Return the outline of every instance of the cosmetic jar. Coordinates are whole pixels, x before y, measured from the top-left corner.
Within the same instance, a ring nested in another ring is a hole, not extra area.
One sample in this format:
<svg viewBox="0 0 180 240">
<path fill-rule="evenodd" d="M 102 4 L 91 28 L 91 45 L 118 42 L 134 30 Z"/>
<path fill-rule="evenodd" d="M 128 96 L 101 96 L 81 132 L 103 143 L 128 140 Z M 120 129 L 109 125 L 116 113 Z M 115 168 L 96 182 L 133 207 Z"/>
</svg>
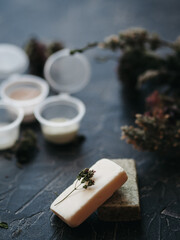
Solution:
<svg viewBox="0 0 180 240">
<path fill-rule="evenodd" d="M 9 103 L 5 103 L 1 101 L 0 102 L 0 150 L 4 150 L 12 147 L 16 142 L 19 137 L 19 131 L 20 125 L 23 119 L 23 111 L 22 109 Z"/>
<path fill-rule="evenodd" d="M 1 84 L 0 90 L 0 94 L 3 101 L 14 105 L 23 109 L 24 113 L 24 117 L 23 122 L 30 122 L 34 120 L 35 120 L 34 113 L 34 108 L 44 100 L 47 96 L 49 92 L 49 87 L 45 80 L 39 77 L 32 75 L 24 74 L 20 75 L 18 74 L 14 74 Z"/>
</svg>

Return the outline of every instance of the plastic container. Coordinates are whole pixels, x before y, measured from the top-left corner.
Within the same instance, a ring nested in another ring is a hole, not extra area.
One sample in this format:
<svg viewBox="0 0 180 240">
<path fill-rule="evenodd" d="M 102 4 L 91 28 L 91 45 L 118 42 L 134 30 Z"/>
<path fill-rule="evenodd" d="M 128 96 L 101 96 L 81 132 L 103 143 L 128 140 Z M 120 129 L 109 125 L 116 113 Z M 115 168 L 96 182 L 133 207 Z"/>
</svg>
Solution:
<svg viewBox="0 0 180 240">
<path fill-rule="evenodd" d="M 82 119 L 85 113 L 85 107 L 83 103 L 79 100 L 75 98 L 66 95 L 62 95 L 50 97 L 43 103 L 36 108 L 35 111 L 35 115 L 38 121 L 40 122 L 43 134 L 46 140 L 58 144 L 64 144 L 69 142 L 73 140 L 76 136 L 80 126 L 80 122 Z"/>
<path fill-rule="evenodd" d="M 29 62 L 28 57 L 24 50 L 15 45 L 2 43 L 1 45 L 0 43 L 0 82 L 5 79 L 6 79 L 11 75 L 17 73 L 21 74 L 25 72 L 27 69 L 29 65 Z"/>
<path fill-rule="evenodd" d="M 0 102 L 0 150 L 4 150 L 12 147 L 15 143 L 19 137 L 19 128 L 23 118 L 23 110 L 11 104 Z"/>
<path fill-rule="evenodd" d="M 13 75 L 7 80 L 2 83 L 0 91 L 0 94 L 4 102 L 15 105 L 18 107 L 22 108 L 24 112 L 24 117 L 23 122 L 30 122 L 34 120 L 35 120 L 34 113 L 34 108 L 46 98 L 49 92 L 49 87 L 47 83 L 42 79 L 36 76 L 27 74 L 19 75 L 15 74 L 17 75 Z"/>
<path fill-rule="evenodd" d="M 59 95 L 47 98 L 45 101 L 35 108 L 35 115 L 37 119 L 41 125 L 42 132 L 46 140 L 58 144 L 63 144 L 71 142 L 76 136 L 78 132 L 80 125 L 82 119 L 85 113 L 86 109 L 84 103 L 80 100 L 69 95 L 71 93 L 77 92 L 81 90 L 88 83 L 90 76 L 90 67 L 88 62 L 84 55 L 80 54 L 70 55 L 69 53 L 69 49 L 63 49 L 49 57 L 45 65 L 44 70 L 45 77 L 53 89 L 61 93 Z"/>
</svg>

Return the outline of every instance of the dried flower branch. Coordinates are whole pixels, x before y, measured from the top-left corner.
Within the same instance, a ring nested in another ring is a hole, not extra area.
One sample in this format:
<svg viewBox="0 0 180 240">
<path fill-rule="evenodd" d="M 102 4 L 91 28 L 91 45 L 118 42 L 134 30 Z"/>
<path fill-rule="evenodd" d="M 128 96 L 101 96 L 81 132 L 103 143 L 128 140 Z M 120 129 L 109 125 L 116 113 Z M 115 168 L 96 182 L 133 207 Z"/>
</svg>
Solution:
<svg viewBox="0 0 180 240">
<path fill-rule="evenodd" d="M 156 34 L 151 34 L 146 30 L 142 28 L 133 28 L 120 32 L 119 34 L 110 36 L 105 38 L 104 41 L 90 44 L 82 48 L 73 50 L 71 52 L 72 55 L 76 52 L 83 52 L 90 48 L 94 47 L 98 47 L 114 51 L 121 50 L 123 55 L 119 58 L 118 71 L 118 75 L 121 81 L 127 86 L 131 88 L 136 87 L 137 81 L 139 81 L 138 86 L 140 86 L 148 80 L 156 78 L 157 80 L 161 79 L 160 84 L 170 84 L 171 86 L 176 85 L 180 86 L 179 80 L 180 74 L 180 38 L 178 38 L 173 42 L 169 42 L 162 39 Z M 164 57 L 160 57 L 155 51 L 162 47 L 170 48 L 173 53 Z M 147 74 L 149 70 L 158 72 L 155 76 Z"/>
<path fill-rule="evenodd" d="M 135 148 L 139 150 L 143 150 L 163 152 L 168 152 L 174 150 L 180 152 L 180 98 L 174 98 L 162 95 L 159 94 L 156 90 L 152 95 L 147 98 L 148 111 L 143 115 L 136 113 L 136 119 L 135 123 L 138 125 L 138 129 L 132 126 L 126 126 L 122 127 L 122 139 L 126 139 L 127 142 L 134 145 Z"/>
<path fill-rule="evenodd" d="M 93 170 L 88 169 L 90 168 L 86 168 L 80 172 L 77 177 L 77 179 L 75 183 L 74 189 L 61 200 L 57 203 L 56 202 L 55 206 L 62 202 L 63 201 L 76 190 L 79 190 L 81 185 L 83 185 L 82 188 L 86 189 L 91 186 L 95 184 L 94 180 L 92 180 L 92 176 L 93 178 L 95 171 Z"/>
<path fill-rule="evenodd" d="M 157 34 L 152 34 L 148 33 L 146 29 L 140 28 L 131 28 L 126 30 L 125 30 L 116 35 L 111 35 L 105 38 L 103 42 L 99 42 L 91 43 L 88 44 L 84 47 L 79 49 L 75 49 L 71 51 L 71 54 L 78 52 L 82 53 L 83 52 L 90 48 L 96 47 L 105 48 L 103 49 L 117 50 L 119 49 L 123 51 L 137 50 L 148 50 L 146 49 L 152 50 L 156 50 L 161 47 L 168 47 L 173 49 L 177 49 L 180 45 L 179 40 L 178 40 L 174 43 L 169 42 L 161 39 L 160 38 Z"/>
<path fill-rule="evenodd" d="M 52 54 L 64 48 L 63 44 L 60 42 L 52 42 L 51 44 L 47 45 L 44 43 L 34 38 L 31 38 L 26 44 L 25 49 L 30 61 L 30 73 L 33 74 L 43 77 L 43 71 L 45 62 L 48 57 Z"/>
<path fill-rule="evenodd" d="M 138 88 L 139 88 L 146 82 L 151 80 L 155 78 L 158 78 L 160 75 L 165 74 L 165 71 L 161 70 L 149 70 L 151 69 L 148 70 L 143 73 L 139 75 L 138 80 Z"/>
<path fill-rule="evenodd" d="M 98 42 L 93 42 L 95 43 L 90 43 L 88 44 L 84 47 L 79 49 L 71 50 L 70 53 L 72 55 L 76 53 L 76 52 L 81 53 L 91 48 L 93 48 L 97 46 L 98 46 Z"/>
</svg>

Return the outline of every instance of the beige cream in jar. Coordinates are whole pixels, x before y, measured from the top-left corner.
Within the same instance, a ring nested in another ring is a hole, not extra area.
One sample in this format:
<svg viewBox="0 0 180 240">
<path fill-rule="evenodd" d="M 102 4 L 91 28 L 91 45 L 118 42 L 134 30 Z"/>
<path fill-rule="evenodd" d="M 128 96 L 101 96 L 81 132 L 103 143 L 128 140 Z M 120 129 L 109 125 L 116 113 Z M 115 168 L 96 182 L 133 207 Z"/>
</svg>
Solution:
<svg viewBox="0 0 180 240">
<path fill-rule="evenodd" d="M 43 131 L 45 139 L 51 142 L 58 144 L 64 144 L 69 142 L 73 140 L 76 136 L 78 131 L 79 126 L 76 122 L 75 124 L 69 126 L 57 127 L 47 126 L 43 126 Z M 49 120 L 51 121 L 49 122 L 60 123 L 67 122 L 70 120 L 66 118 L 54 118 Z"/>
<path fill-rule="evenodd" d="M 3 101 L 7 102 L 11 104 L 11 103 L 23 109 L 24 113 L 24 117 L 23 122 L 30 122 L 34 120 L 35 120 L 34 113 L 34 108 L 46 98 L 48 94 L 49 90 L 48 84 L 47 84 L 45 80 L 36 76 L 24 74 L 22 75 L 14 75 L 2 84 L 1 89 L 1 96 L 3 100 Z"/>
</svg>

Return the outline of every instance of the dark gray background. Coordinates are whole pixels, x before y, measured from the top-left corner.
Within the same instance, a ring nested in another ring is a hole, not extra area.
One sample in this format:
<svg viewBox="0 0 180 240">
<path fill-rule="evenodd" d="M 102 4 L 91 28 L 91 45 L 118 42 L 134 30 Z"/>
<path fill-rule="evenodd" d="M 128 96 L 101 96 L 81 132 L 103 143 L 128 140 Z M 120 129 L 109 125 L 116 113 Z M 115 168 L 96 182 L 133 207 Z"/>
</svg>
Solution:
<svg viewBox="0 0 180 240">
<path fill-rule="evenodd" d="M 9 230 L 0 229 L 0 239 L 6 240 L 11 239 L 35 240 L 42 239 L 98 239 L 139 239 L 180 239 L 180 209 L 179 205 L 180 197 L 179 165 L 178 160 L 171 157 L 166 159 L 149 153 L 139 153 L 120 139 L 121 133 L 120 126 L 133 123 L 134 113 L 142 111 L 142 104 L 139 100 L 139 96 L 128 96 L 117 79 L 116 72 L 116 62 L 110 61 L 99 65 L 94 59 L 95 56 L 110 53 L 95 49 L 86 53 L 92 68 L 91 81 L 85 89 L 74 95 L 81 99 L 87 106 L 87 112 L 81 126 L 80 133 L 87 138 L 83 144 L 78 143 L 63 147 L 54 146 L 44 141 L 37 123 L 27 126 L 37 130 L 38 136 L 39 150 L 34 159 L 22 169 L 16 168 L 15 159 L 9 161 L 0 154 L 0 221 L 8 222 Z M 80 47 L 89 42 L 102 39 L 109 34 L 116 33 L 129 27 L 137 26 L 144 27 L 151 31 L 158 32 L 164 39 L 173 40 L 180 34 L 180 0 L 155 0 L 148 1 L 140 0 L 112 1 L 94 0 L 90 1 L 70 0 L 62 1 L 48 0 L 0 0 L 0 42 L 8 42 L 22 46 L 32 36 L 38 36 L 42 41 L 62 40 L 67 47 Z M 102 157 L 113 158 L 134 158 L 137 164 L 140 195 L 142 221 L 132 223 L 104 223 L 99 221 L 95 213 L 76 229 L 71 229 L 51 213 L 49 207 L 55 197 L 54 191 L 59 193 L 73 181 L 76 175 L 82 168 L 90 166 Z"/>
</svg>

